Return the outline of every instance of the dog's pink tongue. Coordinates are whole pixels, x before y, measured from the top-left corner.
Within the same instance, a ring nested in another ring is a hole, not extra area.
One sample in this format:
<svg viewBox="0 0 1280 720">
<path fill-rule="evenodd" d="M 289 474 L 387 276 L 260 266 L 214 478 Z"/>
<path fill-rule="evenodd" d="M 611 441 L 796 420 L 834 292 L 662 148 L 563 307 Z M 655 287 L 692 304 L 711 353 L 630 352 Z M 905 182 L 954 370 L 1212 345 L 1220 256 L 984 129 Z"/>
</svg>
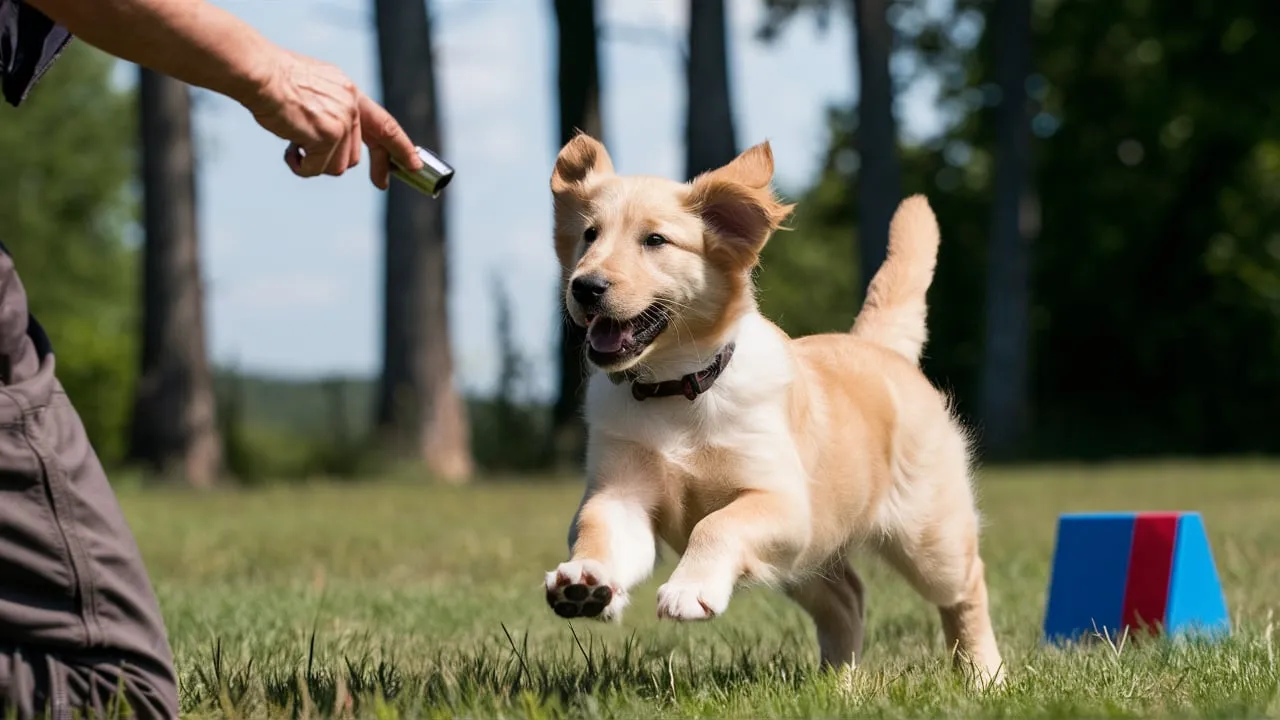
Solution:
<svg viewBox="0 0 1280 720">
<path fill-rule="evenodd" d="M 588 340 L 592 348 L 597 352 L 609 354 L 618 352 L 622 347 L 626 333 L 622 325 L 609 318 L 598 317 L 594 319 L 588 329 Z"/>
</svg>

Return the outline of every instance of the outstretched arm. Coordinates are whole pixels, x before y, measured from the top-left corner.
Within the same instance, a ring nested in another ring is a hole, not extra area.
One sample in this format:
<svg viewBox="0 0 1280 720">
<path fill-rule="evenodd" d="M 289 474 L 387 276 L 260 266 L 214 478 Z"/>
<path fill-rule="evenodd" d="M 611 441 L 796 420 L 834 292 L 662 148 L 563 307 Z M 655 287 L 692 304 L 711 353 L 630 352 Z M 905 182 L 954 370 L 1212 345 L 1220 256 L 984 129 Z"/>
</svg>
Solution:
<svg viewBox="0 0 1280 720">
<path fill-rule="evenodd" d="M 285 162 L 301 176 L 340 175 L 359 161 L 361 140 L 371 148 L 371 177 L 378 188 L 387 188 L 391 156 L 410 171 L 421 167 L 422 162 L 401 126 L 380 106 L 367 97 L 336 67 L 287 51 L 266 39 L 250 25 L 205 0 L 24 0 L 87 43 L 117 57 L 193 85 L 222 94 L 244 105 L 264 128 L 291 143 Z"/>
<path fill-rule="evenodd" d="M 78 37 L 109 54 L 199 87 L 208 89 L 246 104 L 263 94 L 282 64 L 283 51 L 246 23 L 205 0 L 24 0 Z"/>
</svg>

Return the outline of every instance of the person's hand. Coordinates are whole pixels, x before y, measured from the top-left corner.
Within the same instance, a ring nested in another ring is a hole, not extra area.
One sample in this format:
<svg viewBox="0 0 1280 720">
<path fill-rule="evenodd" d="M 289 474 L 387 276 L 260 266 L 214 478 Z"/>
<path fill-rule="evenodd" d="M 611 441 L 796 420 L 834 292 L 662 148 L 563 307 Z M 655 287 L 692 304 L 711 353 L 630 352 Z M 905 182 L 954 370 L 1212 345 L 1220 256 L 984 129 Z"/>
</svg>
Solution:
<svg viewBox="0 0 1280 720">
<path fill-rule="evenodd" d="M 376 187 L 386 190 L 389 182 L 391 157 L 411 171 L 423 166 L 413 143 L 395 119 L 383 108 L 362 93 L 339 68 L 307 57 L 286 51 L 281 53 L 265 83 L 249 98 L 242 102 L 262 127 L 290 143 L 285 153 L 285 161 L 294 173 L 305 178 L 324 174 L 339 176 L 359 163 L 362 142 L 370 147 L 370 177 Z"/>
</svg>

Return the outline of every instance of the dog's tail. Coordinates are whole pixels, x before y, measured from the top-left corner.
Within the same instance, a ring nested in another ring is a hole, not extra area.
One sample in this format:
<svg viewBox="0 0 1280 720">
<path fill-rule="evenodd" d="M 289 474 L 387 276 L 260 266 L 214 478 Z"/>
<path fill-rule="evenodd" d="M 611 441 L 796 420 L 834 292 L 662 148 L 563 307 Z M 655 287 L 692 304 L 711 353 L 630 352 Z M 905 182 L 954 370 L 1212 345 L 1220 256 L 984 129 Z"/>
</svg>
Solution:
<svg viewBox="0 0 1280 720">
<path fill-rule="evenodd" d="M 889 348 L 917 365 L 927 337 L 927 315 L 926 294 L 932 282 L 940 239 L 940 232 L 936 218 L 924 195 L 913 195 L 902 201 L 892 218 L 886 258 L 869 285 L 866 299 L 852 329 L 853 335 Z"/>
</svg>

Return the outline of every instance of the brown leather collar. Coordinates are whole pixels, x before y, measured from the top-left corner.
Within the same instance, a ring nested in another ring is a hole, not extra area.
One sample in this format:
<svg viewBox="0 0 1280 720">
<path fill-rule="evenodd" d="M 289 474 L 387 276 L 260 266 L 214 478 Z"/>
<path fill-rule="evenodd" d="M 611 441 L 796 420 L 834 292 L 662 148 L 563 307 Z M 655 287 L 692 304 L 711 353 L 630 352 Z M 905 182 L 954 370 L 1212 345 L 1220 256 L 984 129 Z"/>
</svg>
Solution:
<svg viewBox="0 0 1280 720">
<path fill-rule="evenodd" d="M 651 383 L 643 383 L 632 379 L 631 389 L 633 397 L 638 401 L 643 401 L 649 398 L 658 397 L 683 396 L 691 402 L 711 388 L 727 366 L 735 350 L 735 343 L 731 342 L 721 349 L 709 366 L 700 371 L 688 374 L 678 379 Z"/>
</svg>

